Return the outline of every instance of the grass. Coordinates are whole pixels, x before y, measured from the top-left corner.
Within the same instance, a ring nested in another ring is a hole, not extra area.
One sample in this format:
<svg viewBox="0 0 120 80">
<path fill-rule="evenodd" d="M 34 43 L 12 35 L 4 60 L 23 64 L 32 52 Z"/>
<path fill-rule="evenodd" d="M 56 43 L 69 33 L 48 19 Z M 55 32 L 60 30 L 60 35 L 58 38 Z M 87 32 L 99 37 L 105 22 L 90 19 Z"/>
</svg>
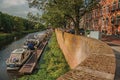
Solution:
<svg viewBox="0 0 120 80">
<path fill-rule="evenodd" d="M 0 33 L 0 40 L 4 39 L 5 37 L 11 35 L 7 33 Z"/>
<path fill-rule="evenodd" d="M 56 39 L 55 32 L 52 36 L 51 41 L 50 39 L 49 43 L 46 48 L 43 54 L 39 63 L 39 70 L 35 73 L 31 75 L 26 75 L 18 79 L 21 80 L 55 80 L 61 75 L 65 73 L 70 69 L 65 59 L 61 50 L 60 49 Z"/>
<path fill-rule="evenodd" d="M 9 34 L 8 33 L 0 33 L 0 36 L 4 36 Z"/>
</svg>

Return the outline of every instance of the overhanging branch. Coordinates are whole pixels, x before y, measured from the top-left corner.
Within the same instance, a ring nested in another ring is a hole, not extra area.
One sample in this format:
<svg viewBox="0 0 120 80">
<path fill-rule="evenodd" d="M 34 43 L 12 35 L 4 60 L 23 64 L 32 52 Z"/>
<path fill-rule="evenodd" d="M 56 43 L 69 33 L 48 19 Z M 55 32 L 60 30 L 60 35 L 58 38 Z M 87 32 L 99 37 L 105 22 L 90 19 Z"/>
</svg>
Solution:
<svg viewBox="0 0 120 80">
<path fill-rule="evenodd" d="M 75 21 L 73 17 L 67 14 L 65 14 L 65 18 L 66 17 L 70 19 L 75 23 Z"/>
</svg>

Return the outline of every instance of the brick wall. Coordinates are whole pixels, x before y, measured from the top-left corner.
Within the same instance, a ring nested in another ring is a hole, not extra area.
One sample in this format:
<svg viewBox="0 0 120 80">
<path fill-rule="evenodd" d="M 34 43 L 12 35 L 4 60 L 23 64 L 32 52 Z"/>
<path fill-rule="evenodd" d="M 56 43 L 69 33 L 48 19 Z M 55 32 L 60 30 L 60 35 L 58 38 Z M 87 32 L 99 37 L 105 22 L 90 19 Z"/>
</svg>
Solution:
<svg viewBox="0 0 120 80">
<path fill-rule="evenodd" d="M 84 17 L 84 19 L 83 17 L 85 25 L 83 26 L 86 26 L 91 29 L 94 30 L 98 30 L 102 32 L 103 31 L 107 31 L 106 35 L 107 33 L 108 35 L 115 34 L 116 34 L 116 31 L 120 25 L 120 18 L 118 19 L 117 20 L 117 16 L 120 16 L 120 1 L 118 0 L 101 0 L 100 2 L 101 8 L 96 9 L 92 11 L 92 16 L 92 18 L 88 18 L 91 17 L 91 16 L 86 17 L 87 15 L 91 14 L 91 13 L 87 13 Z M 87 26 L 88 25 L 90 26 Z"/>
</svg>

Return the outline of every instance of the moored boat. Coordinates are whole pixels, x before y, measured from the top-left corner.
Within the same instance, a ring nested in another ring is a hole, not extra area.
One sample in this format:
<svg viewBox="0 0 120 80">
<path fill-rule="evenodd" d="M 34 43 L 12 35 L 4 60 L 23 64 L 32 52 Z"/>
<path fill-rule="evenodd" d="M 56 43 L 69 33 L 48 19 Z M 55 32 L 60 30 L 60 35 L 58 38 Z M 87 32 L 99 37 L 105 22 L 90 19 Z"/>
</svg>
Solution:
<svg viewBox="0 0 120 80">
<path fill-rule="evenodd" d="M 6 61 L 7 66 L 7 70 L 18 70 L 27 60 L 30 56 L 31 55 L 31 51 L 23 48 L 18 48 L 20 49 L 16 49 L 13 51 L 12 52 L 10 56 Z"/>
<path fill-rule="evenodd" d="M 23 48 L 16 49 L 13 51 L 12 52 L 10 56 L 6 61 L 7 66 L 7 70 L 10 70 L 8 71 L 13 70 L 17 70 L 21 68 L 21 66 L 25 65 L 24 64 L 28 59 L 29 58 L 30 58 L 31 53 L 32 53 L 36 50 L 40 48 L 44 41 L 46 41 L 46 37 L 48 37 L 48 33 L 45 32 L 44 34 L 40 34 L 32 35 L 28 36 L 28 37 L 25 42 L 23 46 L 22 45 Z"/>
<path fill-rule="evenodd" d="M 47 33 L 43 34 L 39 34 L 33 35 L 31 36 L 30 34 L 24 43 L 24 48 L 27 48 L 29 43 L 31 43 L 35 46 L 34 47 L 38 48 L 40 44 L 44 41 L 47 36 Z"/>
</svg>

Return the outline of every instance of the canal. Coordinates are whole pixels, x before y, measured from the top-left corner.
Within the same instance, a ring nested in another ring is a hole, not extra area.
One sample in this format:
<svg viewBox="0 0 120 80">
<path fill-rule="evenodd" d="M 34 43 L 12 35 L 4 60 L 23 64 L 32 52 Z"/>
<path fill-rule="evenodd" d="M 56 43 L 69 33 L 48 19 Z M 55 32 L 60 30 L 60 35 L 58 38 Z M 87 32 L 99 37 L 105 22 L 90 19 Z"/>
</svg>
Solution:
<svg viewBox="0 0 120 80">
<path fill-rule="evenodd" d="M 31 35 L 38 34 L 39 33 L 40 34 L 44 34 L 45 31 L 41 31 L 43 32 L 38 32 L 29 34 L 24 37 L 20 39 L 15 41 L 8 45 L 4 48 L 1 50 L 0 51 L 0 80 L 10 80 L 16 77 L 17 76 L 11 76 L 6 70 L 6 62 L 5 64 L 6 59 L 10 56 L 11 52 L 15 49 L 22 47 L 27 37 Z M 3 44 L 3 46 L 4 46 L 4 45 Z"/>
</svg>

